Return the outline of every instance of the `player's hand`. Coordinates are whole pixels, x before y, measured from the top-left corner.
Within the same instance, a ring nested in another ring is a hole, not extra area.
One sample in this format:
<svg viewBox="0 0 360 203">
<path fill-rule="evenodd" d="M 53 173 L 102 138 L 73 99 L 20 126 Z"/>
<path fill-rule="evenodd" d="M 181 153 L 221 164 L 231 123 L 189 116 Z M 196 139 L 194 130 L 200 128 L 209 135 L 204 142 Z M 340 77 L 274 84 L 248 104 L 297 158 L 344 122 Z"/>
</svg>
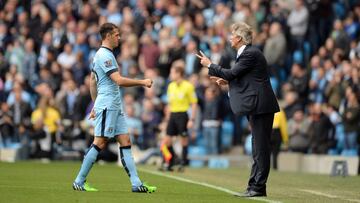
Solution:
<svg viewBox="0 0 360 203">
<path fill-rule="evenodd" d="M 94 109 L 92 109 L 90 113 L 89 118 L 91 120 L 95 119 L 96 113 Z"/>
<path fill-rule="evenodd" d="M 152 87 L 153 81 L 150 79 L 144 79 L 144 86 L 150 88 Z"/>
<path fill-rule="evenodd" d="M 201 51 L 200 50 L 200 55 L 198 54 L 194 54 L 200 59 L 200 63 L 205 67 L 208 67 L 211 63 L 210 59 Z"/>
</svg>

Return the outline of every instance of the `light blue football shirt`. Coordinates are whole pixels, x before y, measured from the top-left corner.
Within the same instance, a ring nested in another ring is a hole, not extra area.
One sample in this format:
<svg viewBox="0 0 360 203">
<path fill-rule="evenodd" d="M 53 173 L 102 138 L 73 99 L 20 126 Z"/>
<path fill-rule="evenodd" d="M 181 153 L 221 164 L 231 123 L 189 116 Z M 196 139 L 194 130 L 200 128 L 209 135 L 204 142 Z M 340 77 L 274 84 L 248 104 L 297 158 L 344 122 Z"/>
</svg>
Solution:
<svg viewBox="0 0 360 203">
<path fill-rule="evenodd" d="M 96 79 L 97 83 L 97 97 L 95 101 L 94 108 L 99 109 L 103 109 L 107 108 L 109 110 L 122 110 L 122 104 L 121 97 L 120 88 L 115 82 L 111 80 L 110 76 L 113 72 L 118 71 L 118 65 L 116 60 L 111 50 L 105 47 L 101 47 L 96 53 L 93 59 L 93 66 L 92 70 L 95 74 Z"/>
</svg>

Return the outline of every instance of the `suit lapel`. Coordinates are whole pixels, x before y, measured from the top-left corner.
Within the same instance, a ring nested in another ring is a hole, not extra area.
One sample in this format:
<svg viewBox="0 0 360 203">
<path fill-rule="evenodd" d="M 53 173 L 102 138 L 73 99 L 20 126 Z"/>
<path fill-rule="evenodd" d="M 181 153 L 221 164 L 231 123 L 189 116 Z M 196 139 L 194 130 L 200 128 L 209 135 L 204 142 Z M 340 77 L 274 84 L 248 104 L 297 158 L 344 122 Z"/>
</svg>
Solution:
<svg viewBox="0 0 360 203">
<path fill-rule="evenodd" d="M 243 56 L 243 53 L 252 45 L 250 44 L 248 45 L 246 45 L 246 46 L 242 53 L 237 57 L 235 62 L 237 63 L 239 60 L 241 56 L 242 54 Z"/>
</svg>

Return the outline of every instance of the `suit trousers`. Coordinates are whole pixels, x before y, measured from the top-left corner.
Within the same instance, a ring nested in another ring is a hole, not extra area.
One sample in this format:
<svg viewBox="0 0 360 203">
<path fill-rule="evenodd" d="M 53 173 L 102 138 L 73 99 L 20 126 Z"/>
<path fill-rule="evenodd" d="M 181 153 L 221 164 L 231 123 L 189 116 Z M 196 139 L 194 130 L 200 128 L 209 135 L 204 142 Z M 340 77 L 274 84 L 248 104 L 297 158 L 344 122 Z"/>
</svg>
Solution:
<svg viewBox="0 0 360 203">
<path fill-rule="evenodd" d="M 253 162 L 247 190 L 253 190 L 259 192 L 266 192 L 266 184 L 270 169 L 270 154 L 271 156 L 270 145 L 271 141 L 270 141 L 274 116 L 274 113 L 267 113 L 269 114 L 249 115 L 248 118 L 251 127 L 252 139 L 252 150 Z"/>
</svg>

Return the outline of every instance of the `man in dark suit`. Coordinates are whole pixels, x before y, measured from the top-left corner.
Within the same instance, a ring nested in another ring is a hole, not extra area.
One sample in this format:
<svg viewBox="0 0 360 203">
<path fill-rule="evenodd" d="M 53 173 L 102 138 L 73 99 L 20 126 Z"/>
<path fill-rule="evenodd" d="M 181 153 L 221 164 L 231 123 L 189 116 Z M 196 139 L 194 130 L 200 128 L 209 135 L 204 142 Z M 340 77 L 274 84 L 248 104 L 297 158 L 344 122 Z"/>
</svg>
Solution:
<svg viewBox="0 0 360 203">
<path fill-rule="evenodd" d="M 216 81 L 220 85 L 229 84 L 229 90 L 230 104 L 234 114 L 247 116 L 251 128 L 252 136 L 252 153 L 254 161 L 252 167 L 247 189 L 244 196 L 248 197 L 259 196 L 266 196 L 266 184 L 270 168 L 270 137 L 272 132 L 272 128 L 274 113 L 279 111 L 279 107 L 270 83 L 269 73 L 266 60 L 261 51 L 251 45 L 252 39 L 252 30 L 246 23 L 234 23 L 231 28 L 231 35 L 230 42 L 232 47 L 237 50 L 237 56 L 235 64 L 229 69 L 225 69 L 215 64 L 211 63 L 210 59 L 201 52 L 201 55 L 197 55 L 200 59 L 201 64 L 209 68 L 209 72 L 210 78 Z"/>
</svg>

